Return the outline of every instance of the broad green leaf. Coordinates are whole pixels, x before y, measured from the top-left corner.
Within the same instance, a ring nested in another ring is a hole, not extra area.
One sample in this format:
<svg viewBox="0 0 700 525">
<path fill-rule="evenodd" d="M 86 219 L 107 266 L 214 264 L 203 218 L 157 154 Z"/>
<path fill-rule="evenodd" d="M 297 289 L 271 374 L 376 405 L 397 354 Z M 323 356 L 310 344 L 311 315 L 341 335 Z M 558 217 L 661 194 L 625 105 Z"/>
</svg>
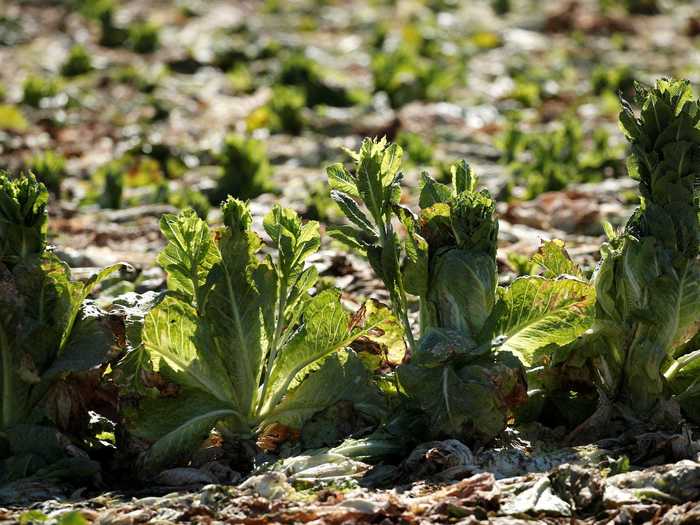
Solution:
<svg viewBox="0 0 700 525">
<path fill-rule="evenodd" d="M 663 365 L 672 355 L 674 344 L 681 345 L 697 334 L 700 316 L 700 272 L 698 263 L 692 262 L 680 271 L 668 272 L 657 279 L 649 289 L 650 295 L 650 311 L 656 316 L 652 319 L 640 321 L 628 352 L 626 367 L 626 377 L 628 392 L 641 406 L 651 409 L 656 399 L 663 394 L 665 387 L 661 372 Z"/>
<path fill-rule="evenodd" d="M 339 301 L 339 292 L 328 290 L 318 295 L 306 304 L 301 328 L 296 332 L 289 342 L 280 352 L 272 368 L 269 380 L 271 385 L 269 391 L 269 400 L 265 400 L 267 407 L 274 406 L 287 391 L 294 381 L 298 374 L 315 362 L 349 345 L 352 340 L 351 336 L 350 317 Z"/>
<path fill-rule="evenodd" d="M 288 289 L 285 312 L 285 317 L 288 323 L 294 324 L 304 311 L 304 301 L 309 297 L 308 293 L 318 281 L 318 271 L 315 266 L 309 266 L 300 272 L 295 278 Z"/>
<path fill-rule="evenodd" d="M 503 339 L 499 350 L 513 352 L 527 367 L 535 364 L 538 352 L 552 344 L 563 346 L 573 341 L 590 327 L 592 320 L 590 314 L 595 295 L 592 286 L 583 281 L 569 278 L 547 279 L 537 276 L 529 276 L 516 279 L 507 289 L 503 289 L 493 315 L 496 327 L 493 334 L 496 339 Z"/>
<path fill-rule="evenodd" d="M 485 361 L 463 366 L 447 366 L 425 367 L 410 363 L 399 368 L 398 373 L 402 388 L 408 393 L 410 399 L 417 404 L 428 419 L 428 427 L 431 434 L 436 437 L 446 436 L 474 436 L 488 441 L 505 428 L 508 404 L 508 400 L 515 400 L 524 389 L 521 373 L 516 362 L 508 359 L 492 361 L 486 357 Z M 499 378 L 499 384 L 495 383 L 495 378 Z"/>
<path fill-rule="evenodd" d="M 461 160 L 451 165 L 450 170 L 452 181 L 453 190 L 455 195 L 465 192 L 474 192 L 476 187 L 477 179 L 470 165 L 463 160 Z"/>
<path fill-rule="evenodd" d="M 373 237 L 377 237 L 377 233 L 369 218 L 365 214 L 359 207 L 352 197 L 345 193 L 333 190 L 331 192 L 331 197 L 339 206 L 347 218 L 369 236 Z"/>
<path fill-rule="evenodd" d="M 156 441 L 141 458 L 142 465 L 147 473 L 156 473 L 172 464 L 175 458 L 187 459 L 193 450 L 200 446 L 209 435 L 212 429 L 220 420 L 240 418 L 240 414 L 231 405 L 202 392 L 196 390 L 182 392 L 179 396 L 172 398 L 147 399 L 142 403 L 136 420 L 130 421 L 130 427 L 135 435 L 143 439 Z"/>
<path fill-rule="evenodd" d="M 304 422 L 316 413 L 337 402 L 343 400 L 364 403 L 381 402 L 376 396 L 376 390 L 371 386 L 368 372 L 354 353 L 350 352 L 342 352 L 334 354 L 326 359 L 318 370 L 313 372 L 281 401 L 265 418 L 261 426 L 275 422 L 295 428 L 301 428 Z"/>
<path fill-rule="evenodd" d="M 540 266 L 543 271 L 542 276 L 549 279 L 555 279 L 562 275 L 568 275 L 580 278 L 583 277 L 581 270 L 571 259 L 565 248 L 564 243 L 558 240 L 547 241 L 542 243 L 538 251 L 532 258 L 532 262 Z"/>
<path fill-rule="evenodd" d="M 432 178 L 427 173 L 423 172 L 420 177 L 419 194 L 419 206 L 424 209 L 428 208 L 438 203 L 448 203 L 452 198 L 454 194 L 453 189 L 445 184 L 439 183 Z"/>
<path fill-rule="evenodd" d="M 671 389 L 675 394 L 675 398 L 680 404 L 684 414 L 691 420 L 695 422 L 700 422 L 700 349 L 693 351 L 678 358 L 678 361 L 684 361 L 681 369 L 677 374 L 669 379 Z"/>
<path fill-rule="evenodd" d="M 179 383 L 194 389 L 198 389 L 225 403 L 236 400 L 232 384 L 226 373 L 225 363 L 215 344 L 200 327 L 195 309 L 191 306 L 175 298 L 166 298 L 146 316 L 143 334 L 143 342 L 153 361 L 155 370 L 159 370 Z"/>
<path fill-rule="evenodd" d="M 384 186 L 382 183 L 382 176 L 381 169 L 383 158 L 383 151 L 372 141 L 368 140 L 364 140 L 361 148 L 356 170 L 356 182 L 359 195 L 372 216 L 375 223 L 381 224 L 382 220 L 385 200 Z"/>
<path fill-rule="evenodd" d="M 479 345 L 474 339 L 463 332 L 443 328 L 431 327 L 421 337 L 419 348 L 411 362 L 426 368 L 438 367 L 456 359 L 472 359 L 490 352 L 490 345 Z"/>
<path fill-rule="evenodd" d="M 353 176 L 344 168 L 342 164 L 338 163 L 327 167 L 326 171 L 331 190 L 337 191 L 348 195 L 352 197 L 359 197 L 359 193 L 357 189 L 356 182 Z"/>
<path fill-rule="evenodd" d="M 63 372 L 75 372 L 87 370 L 94 368 L 104 363 L 109 355 L 113 345 L 114 335 L 106 314 L 95 305 L 91 303 L 83 303 L 82 307 L 61 351 L 51 366 L 44 374 L 45 378 L 52 378 Z"/>
<path fill-rule="evenodd" d="M 328 230 L 328 235 L 346 245 L 359 251 L 364 252 L 369 247 L 373 245 L 377 242 L 378 238 L 368 237 L 365 231 L 351 226 L 336 226 Z"/>
<path fill-rule="evenodd" d="M 310 300 L 305 307 L 302 325 L 289 342 L 280 352 L 273 366 L 270 378 L 269 400 L 266 400 L 266 407 L 274 407 L 289 390 L 297 387 L 302 383 L 309 371 L 316 364 L 330 355 L 343 349 L 359 338 L 369 335 L 385 326 L 388 320 L 389 311 L 377 308 L 371 303 L 352 318 L 340 303 L 340 292 L 327 290 Z"/>
<path fill-rule="evenodd" d="M 181 293 L 186 297 L 197 302 L 201 308 L 205 300 L 205 283 L 208 273 L 220 258 L 212 239 L 210 231 L 206 223 L 199 218 L 193 210 L 185 210 L 178 216 L 167 214 L 162 217 L 160 223 L 161 230 L 168 242 L 165 248 L 159 255 L 157 260 L 160 266 L 167 272 L 168 280 L 168 288 L 173 291 Z"/>
<path fill-rule="evenodd" d="M 437 317 L 431 325 L 460 332 L 476 339 L 495 304 L 495 292 L 497 284 L 497 270 L 495 261 L 491 256 L 481 253 L 472 253 L 456 249 L 452 249 L 436 256 L 431 276 L 430 288 L 427 296 L 435 311 Z"/>
<path fill-rule="evenodd" d="M 400 218 L 407 231 L 407 237 L 403 245 L 404 251 L 406 255 L 402 269 L 405 287 L 407 292 L 414 295 L 423 297 L 427 295 L 429 278 L 429 247 L 427 242 L 416 230 L 417 226 L 416 221 L 412 216 L 405 214 Z"/>
<path fill-rule="evenodd" d="M 200 323 L 207 335 L 213 350 L 223 363 L 222 373 L 226 372 L 236 404 L 242 413 L 249 414 L 255 402 L 256 388 L 260 379 L 265 349 L 263 305 L 269 309 L 274 307 L 275 301 L 274 290 L 275 282 L 271 275 L 264 279 L 259 279 L 258 275 L 268 271 L 267 266 L 259 262 L 256 253 L 262 244 L 259 238 L 252 230 L 239 231 L 226 229 L 219 232 L 219 249 L 222 259 L 210 271 L 207 281 L 211 291 Z"/>
<path fill-rule="evenodd" d="M 97 284 L 104 280 L 113 274 L 113 273 L 129 266 L 123 263 L 119 263 L 106 267 L 90 277 L 85 283 L 70 283 L 67 285 L 71 291 L 72 299 L 72 306 L 67 312 L 67 318 L 65 322 L 65 328 L 62 337 L 59 352 L 62 353 L 73 331 L 73 327 L 80 310 L 84 302 Z M 69 275 L 69 269 L 66 274 Z"/>
<path fill-rule="evenodd" d="M 656 282 L 653 289 L 654 297 L 652 304 L 654 311 L 660 313 L 659 319 L 665 319 L 664 324 L 668 326 L 668 332 L 671 338 L 671 346 L 675 348 L 685 343 L 697 334 L 700 327 L 700 261 L 696 260 L 687 263 L 684 267 L 664 276 Z"/>
<path fill-rule="evenodd" d="M 352 319 L 354 340 L 352 347 L 370 370 L 377 371 L 378 367 L 384 367 L 388 365 L 400 365 L 406 357 L 406 344 L 404 340 L 403 327 L 388 307 L 375 301 L 367 301 L 359 311 L 354 314 Z M 370 355 L 365 355 L 365 348 Z"/>
</svg>

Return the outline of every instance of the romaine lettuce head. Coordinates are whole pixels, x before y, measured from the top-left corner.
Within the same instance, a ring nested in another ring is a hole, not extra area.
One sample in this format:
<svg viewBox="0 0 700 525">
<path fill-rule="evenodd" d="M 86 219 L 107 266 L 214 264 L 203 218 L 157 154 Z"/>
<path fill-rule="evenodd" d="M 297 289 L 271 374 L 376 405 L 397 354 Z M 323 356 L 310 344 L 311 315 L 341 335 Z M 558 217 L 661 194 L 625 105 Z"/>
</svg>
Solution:
<svg viewBox="0 0 700 525">
<path fill-rule="evenodd" d="M 495 203 L 487 191 L 483 190 L 482 192 L 471 192 L 467 191 L 457 194 L 450 204 L 450 216 L 452 229 L 454 233 L 456 242 L 459 248 L 482 252 L 495 258 L 498 230 L 498 222 L 495 216 Z"/>
<path fill-rule="evenodd" d="M 427 300 L 432 309 L 434 317 L 429 326 L 437 326 L 441 328 L 454 330 L 476 339 L 481 332 L 486 321 L 489 317 L 496 301 L 497 271 L 495 259 L 492 255 L 479 251 L 470 251 L 454 248 L 438 252 L 432 259 L 432 263 Z"/>
<path fill-rule="evenodd" d="M 680 401 L 686 402 L 693 396 L 674 382 L 683 377 L 684 387 L 688 389 L 687 375 L 691 360 L 687 358 L 695 349 L 686 347 L 698 333 L 700 314 L 700 262 L 697 257 L 700 226 L 697 189 L 700 185 L 700 110 L 688 81 L 660 80 L 652 90 L 636 86 L 641 113 L 637 116 L 625 101 L 619 120 L 632 146 L 628 163 L 630 175 L 640 182 L 641 204 L 628 222 L 623 234 L 610 240 L 602 249 L 602 259 L 594 277 L 597 295 L 596 314 L 591 340 L 601 349 L 597 366 L 602 388 L 610 398 L 627 406 L 644 419 L 655 417 L 662 407 L 668 406 L 673 395 Z"/>
<path fill-rule="evenodd" d="M 45 251 L 48 219 L 47 211 L 48 193 L 43 183 L 37 181 L 34 175 L 30 174 L 11 179 L 8 175 L 0 172 L 0 260 L 8 264 L 14 264 L 23 259 L 40 255 Z"/>
<path fill-rule="evenodd" d="M 506 352 L 495 354 L 474 349 L 466 354 L 462 351 L 440 366 L 427 366 L 416 361 L 399 367 L 398 375 L 401 387 L 406 392 L 409 402 L 416 405 L 428 420 L 427 427 L 431 436 L 435 438 L 449 436 L 482 443 L 488 442 L 504 429 L 513 409 L 524 402 L 527 396 L 526 382 L 522 367 L 517 358 Z M 434 341 L 442 347 L 436 352 L 443 353 L 445 342 Z M 434 353 L 431 348 L 423 348 L 422 352 Z"/>
<path fill-rule="evenodd" d="M 421 175 L 421 182 L 419 202 L 421 207 L 420 222 L 420 231 L 433 252 L 446 247 L 457 247 L 461 249 L 486 253 L 495 258 L 498 230 L 498 222 L 495 216 L 495 203 L 487 190 L 474 191 L 477 180 L 466 163 L 462 162 L 452 166 L 453 184 L 449 186 L 438 182 L 425 173 Z"/>
<path fill-rule="evenodd" d="M 154 444 L 141 458 L 146 475 L 188 457 L 204 440 L 215 426 L 229 440 L 252 439 L 274 425 L 299 430 L 312 415 L 342 400 L 356 402 L 355 408 L 372 412 L 382 401 L 363 362 L 347 348 L 358 338 L 372 335 L 387 322 L 388 310 L 370 305 L 353 317 L 341 304 L 339 291 L 325 290 L 312 297 L 309 292 L 317 281 L 317 270 L 305 261 L 319 248 L 319 225 L 313 221 L 305 223 L 291 210 L 275 207 L 264 219 L 264 227 L 275 250 L 273 256 L 261 257 L 262 240 L 251 228 L 251 215 L 246 203 L 230 198 L 222 204 L 224 227 L 212 233 L 206 223 L 189 211 L 163 218 L 161 225 L 169 242 L 158 259 L 167 263 L 170 296 L 158 303 L 145 317 L 142 340 L 154 371 L 175 387 L 175 396 L 144 399 L 140 409 L 129 415 L 129 427 L 134 434 Z"/>
<path fill-rule="evenodd" d="M 69 432 L 76 443 L 80 443 L 80 432 L 87 426 L 88 408 L 103 366 L 114 356 L 116 319 L 109 319 L 105 313 L 87 298 L 95 285 L 123 265 L 113 265 L 94 275 L 85 282 L 71 281 L 70 269 L 54 255 L 45 251 L 47 190 L 31 176 L 12 179 L 0 175 L 0 357 L 0 461 L 0 481 L 29 475 L 64 456 L 65 452 L 57 443 L 58 431 Z M 80 388 L 79 380 L 86 380 L 92 388 Z M 24 439 L 15 439 L 24 432 Z"/>
</svg>

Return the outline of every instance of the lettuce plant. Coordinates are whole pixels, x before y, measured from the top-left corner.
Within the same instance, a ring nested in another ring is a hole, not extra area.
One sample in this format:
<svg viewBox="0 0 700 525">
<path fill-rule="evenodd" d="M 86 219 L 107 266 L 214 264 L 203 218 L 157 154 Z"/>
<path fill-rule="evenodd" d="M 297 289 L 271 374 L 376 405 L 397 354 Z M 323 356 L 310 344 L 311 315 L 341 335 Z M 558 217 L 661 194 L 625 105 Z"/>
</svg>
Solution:
<svg viewBox="0 0 700 525">
<path fill-rule="evenodd" d="M 224 227 L 214 233 L 191 211 L 185 211 L 179 216 L 165 215 L 160 226 L 169 243 L 157 259 L 168 275 L 168 294 L 145 318 L 142 342 L 156 372 L 178 387 L 176 396 L 145 399 L 132 426 L 135 435 L 155 442 L 142 459 L 148 472 L 186 457 L 200 445 L 214 427 L 228 439 L 264 438 L 267 429 L 281 425 L 299 429 L 308 418 L 339 400 L 349 400 L 360 404 L 370 402 L 372 390 L 363 364 L 348 347 L 355 339 L 380 329 L 387 318 L 385 310 L 370 303 L 353 317 L 339 303 L 339 292 L 329 289 L 312 297 L 308 294 L 318 279 L 317 271 L 305 261 L 319 248 L 319 224 L 314 222 L 303 223 L 293 211 L 276 207 L 264 218 L 264 227 L 276 251 L 276 257 L 259 257 L 262 241 L 251 228 L 252 218 L 246 204 L 231 197 L 222 205 Z"/>
<path fill-rule="evenodd" d="M 621 153 L 609 145 L 609 136 L 605 129 L 598 129 L 593 134 L 591 148 L 585 148 L 580 124 L 572 118 L 567 118 L 560 127 L 553 130 L 537 133 L 525 133 L 513 125 L 509 126 L 501 138 L 502 160 L 509 165 L 513 179 L 525 187 L 525 199 L 531 199 L 544 192 L 561 190 L 576 182 L 589 182 L 600 179 L 608 172 L 616 176 L 622 169 Z"/>
<path fill-rule="evenodd" d="M 400 107 L 413 101 L 434 99 L 439 92 L 450 87 L 451 79 L 446 75 L 444 70 L 437 66 L 434 61 L 418 54 L 406 45 L 390 52 L 379 51 L 372 57 L 371 68 L 374 81 L 374 89 L 378 92 L 386 92 L 392 107 Z"/>
<path fill-rule="evenodd" d="M 32 156 L 29 163 L 30 171 L 35 174 L 38 179 L 45 184 L 52 194 L 59 194 L 62 181 L 66 175 L 65 167 L 66 163 L 65 157 L 61 154 L 51 150 L 48 150 Z"/>
<path fill-rule="evenodd" d="M 434 434 L 466 436 L 489 440 L 504 428 L 509 412 L 525 400 L 525 382 L 520 360 L 527 364 L 545 348 L 568 344 L 587 328 L 584 311 L 592 305 L 592 287 L 575 276 L 559 275 L 554 267 L 549 274 L 516 279 L 508 289 L 497 287 L 496 247 L 498 223 L 494 215 L 495 205 L 487 191 L 476 192 L 476 178 L 465 162 L 451 166 L 452 185 L 441 184 L 423 173 L 419 197 L 420 213 L 417 217 L 401 204 L 401 147 L 366 138 L 359 153 L 353 153 L 355 169 L 353 174 L 339 164 L 328 167 L 328 174 L 332 195 L 351 223 L 333 230 L 332 235 L 363 252 L 389 292 L 393 311 L 404 327 L 404 335 L 412 354 L 412 361 L 399 367 L 397 374 L 401 388 L 410 402 L 424 413 Z M 419 327 L 414 327 L 409 316 L 410 297 L 416 297 L 419 305 Z M 406 231 L 403 237 L 397 233 L 398 223 Z"/>
<path fill-rule="evenodd" d="M 305 118 L 303 113 L 306 103 L 304 91 L 296 87 L 282 86 L 275 86 L 272 91 L 272 95 L 267 104 L 258 108 L 250 114 L 246 120 L 248 131 L 265 127 L 273 133 L 288 133 L 294 135 L 300 135 L 305 125 Z"/>
<path fill-rule="evenodd" d="M 48 196 L 46 188 L 31 175 L 12 180 L 0 174 L 0 304 L 0 477 L 0 481 L 26 476 L 65 458 L 64 445 L 60 444 L 57 429 L 72 433 L 86 424 L 88 400 L 85 392 L 71 386 L 69 379 L 80 373 L 99 369 L 111 355 L 114 339 L 110 323 L 100 309 L 86 299 L 95 285 L 120 266 L 107 267 L 84 283 L 71 281 L 69 268 L 46 249 L 47 219 L 46 207 Z"/>
<path fill-rule="evenodd" d="M 281 68 L 278 78 L 278 83 L 285 86 L 295 86 L 304 94 L 306 103 L 311 107 L 322 105 L 345 107 L 350 106 L 355 102 L 353 93 L 341 86 L 332 85 L 326 80 L 319 64 L 299 51 L 291 54 L 282 61 Z"/>
<path fill-rule="evenodd" d="M 149 21 L 138 21 L 132 23 L 128 28 L 128 35 L 127 42 L 131 48 L 137 53 L 144 54 L 152 53 L 157 50 L 160 44 L 159 28 L 153 23 Z"/>
<path fill-rule="evenodd" d="M 637 86 L 637 101 L 642 111 L 637 117 L 628 103 L 624 102 L 619 120 L 632 146 L 627 168 L 631 176 L 640 182 L 641 204 L 629 220 L 623 233 L 617 236 L 610 232 L 611 240 L 602 247 L 602 260 L 594 278 L 597 295 L 594 325 L 591 332 L 581 346 L 593 355 L 601 391 L 608 402 L 602 408 L 614 404 L 642 419 L 655 419 L 669 423 L 678 422 L 678 401 L 690 416 L 697 418 L 697 386 L 700 381 L 698 345 L 698 333 L 700 314 L 700 263 L 698 259 L 698 243 L 700 232 L 698 209 L 698 187 L 700 183 L 700 107 L 687 81 L 660 80 L 652 90 Z"/>
<path fill-rule="evenodd" d="M 251 198 L 270 190 L 271 186 L 271 168 L 264 143 L 236 134 L 229 134 L 225 139 L 221 150 L 218 156 L 222 169 L 222 174 L 212 195 L 212 201 L 218 204 L 229 195 L 244 199 Z"/>
<path fill-rule="evenodd" d="M 75 77 L 90 72 L 93 68 L 92 59 L 87 49 L 81 45 L 75 45 L 70 49 L 69 54 L 61 68 L 61 74 L 65 77 Z"/>
<path fill-rule="evenodd" d="M 32 107 L 39 108 L 43 100 L 57 95 L 60 90 L 59 84 L 55 79 L 49 78 L 44 78 L 37 76 L 29 76 L 23 83 L 23 93 L 22 102 Z"/>
</svg>

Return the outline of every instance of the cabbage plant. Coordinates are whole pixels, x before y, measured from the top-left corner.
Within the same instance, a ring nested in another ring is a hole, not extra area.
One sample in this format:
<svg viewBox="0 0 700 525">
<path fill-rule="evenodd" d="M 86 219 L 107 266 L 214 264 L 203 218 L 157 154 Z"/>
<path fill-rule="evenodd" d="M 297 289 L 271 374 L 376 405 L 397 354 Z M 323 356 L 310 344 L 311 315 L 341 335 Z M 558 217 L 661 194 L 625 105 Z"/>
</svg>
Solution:
<svg viewBox="0 0 700 525">
<path fill-rule="evenodd" d="M 687 81 L 659 80 L 651 90 L 636 85 L 639 116 L 635 114 L 630 104 L 624 101 L 620 117 L 621 125 L 631 145 L 628 167 L 629 175 L 639 182 L 641 203 L 619 236 L 609 228 L 610 240 L 601 248 L 602 260 L 593 279 L 597 294 L 594 324 L 590 332 L 575 348 L 573 356 L 590 355 L 602 396 L 598 413 L 589 423 L 596 425 L 615 408 L 627 416 L 674 425 L 680 420 L 679 405 L 691 418 L 700 419 L 700 346 L 698 339 L 700 324 L 700 262 L 697 257 L 700 232 L 698 200 L 700 177 L 700 107 Z"/>
<path fill-rule="evenodd" d="M 145 316 L 142 341 L 154 370 L 177 388 L 175 395 L 145 399 L 131 425 L 134 434 L 154 443 L 142 458 L 147 473 L 189 457 L 214 428 L 228 440 L 264 439 L 269 430 L 280 426 L 298 430 L 312 415 L 341 400 L 353 401 L 358 409 L 372 411 L 378 393 L 370 384 L 370 377 L 359 357 L 347 347 L 359 337 L 379 333 L 388 317 L 385 310 L 370 302 L 354 317 L 341 306 L 339 291 L 327 290 L 310 296 L 318 277 L 315 267 L 306 263 L 320 245 L 318 222 L 303 223 L 295 212 L 276 206 L 263 221 L 276 255 L 261 257 L 262 239 L 251 229 L 252 217 L 246 204 L 231 197 L 222 206 L 224 227 L 213 232 L 192 210 L 162 217 L 161 228 L 168 242 L 157 260 L 169 277 L 166 297 Z"/>
<path fill-rule="evenodd" d="M 94 472 L 97 466 L 85 457 L 68 458 L 66 451 L 69 441 L 57 431 L 61 430 L 80 443 L 80 432 L 87 424 L 90 392 L 73 387 L 71 379 L 95 370 L 99 378 L 101 367 L 113 356 L 114 340 L 112 325 L 106 315 L 87 298 L 96 284 L 121 266 L 109 266 L 85 282 L 72 281 L 69 267 L 46 249 L 48 191 L 32 174 L 12 179 L 0 173 L 0 392 L 0 482 L 28 476 L 40 472 L 49 475 L 48 469 L 62 462 L 58 469 L 70 476 L 83 472 Z"/>
<path fill-rule="evenodd" d="M 441 184 L 424 173 L 421 177 L 418 215 L 401 205 L 401 147 L 382 140 L 365 139 L 359 153 L 351 153 L 356 165 L 350 172 L 341 163 L 330 166 L 327 171 L 333 197 L 351 223 L 330 232 L 338 239 L 363 252 L 389 292 L 393 313 L 402 321 L 406 342 L 412 353 L 411 361 L 399 367 L 397 374 L 402 394 L 425 415 L 431 434 L 461 436 L 488 441 L 503 429 L 512 410 L 527 399 L 523 364 L 530 365 L 545 348 L 569 344 L 590 326 L 590 319 L 585 315 L 592 305 L 593 291 L 590 285 L 575 275 L 560 275 L 556 272 L 517 279 L 507 288 L 499 287 L 495 256 L 498 230 L 494 202 L 486 190 L 476 191 L 477 179 L 465 161 L 451 166 L 452 184 Z M 418 327 L 410 321 L 411 304 L 418 304 Z M 399 224 L 406 234 L 399 235 Z"/>
</svg>

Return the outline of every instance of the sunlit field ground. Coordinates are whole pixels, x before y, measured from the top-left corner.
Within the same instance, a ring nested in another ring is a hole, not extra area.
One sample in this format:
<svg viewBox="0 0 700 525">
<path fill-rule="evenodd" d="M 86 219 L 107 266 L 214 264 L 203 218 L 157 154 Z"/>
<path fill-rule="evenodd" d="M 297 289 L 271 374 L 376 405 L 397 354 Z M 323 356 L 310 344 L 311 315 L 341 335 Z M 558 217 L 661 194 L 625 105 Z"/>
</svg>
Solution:
<svg viewBox="0 0 700 525">
<path fill-rule="evenodd" d="M 0 324 L 0 521 L 28 523 L 428 523 L 518 523 L 522 520 L 597 523 L 693 523 L 700 518 L 700 267 L 698 263 L 700 162 L 700 4 L 655 0 L 577 0 L 227 1 L 0 1 Z"/>
</svg>

